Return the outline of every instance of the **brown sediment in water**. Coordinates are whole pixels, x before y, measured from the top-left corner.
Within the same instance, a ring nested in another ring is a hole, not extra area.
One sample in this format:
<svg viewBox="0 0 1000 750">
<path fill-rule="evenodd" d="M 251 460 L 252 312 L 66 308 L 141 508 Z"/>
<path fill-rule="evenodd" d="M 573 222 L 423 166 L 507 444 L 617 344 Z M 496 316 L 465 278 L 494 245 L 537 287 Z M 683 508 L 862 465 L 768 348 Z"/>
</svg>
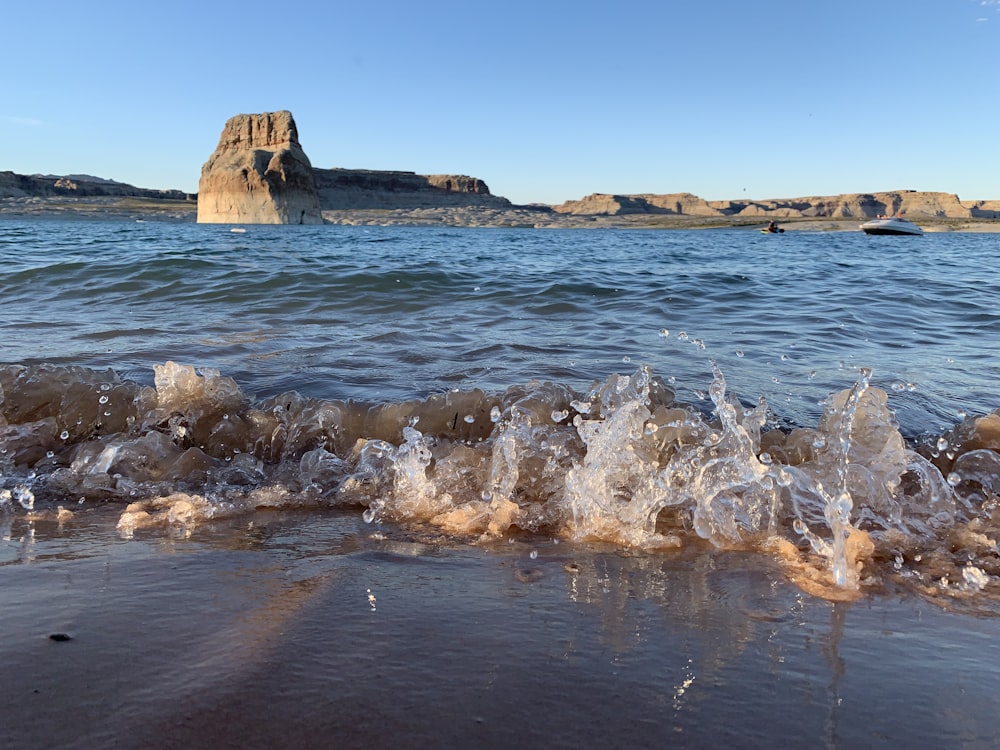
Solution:
<svg viewBox="0 0 1000 750">
<path fill-rule="evenodd" d="M 479 391 L 451 392 L 404 403 L 363 404 L 309 399 L 290 392 L 254 404 L 231 378 L 169 362 L 155 369 L 155 388 L 122 381 L 112 372 L 45 366 L 0 368 L 3 408 L 2 457 L 8 470 L 0 500 L 7 513 L 23 505 L 32 520 L 50 516 L 66 522 L 94 502 L 122 503 L 117 532 L 127 538 L 148 530 L 189 533 L 200 525 L 275 509 L 352 509 L 368 521 L 399 523 L 481 545 L 525 534 L 662 554 L 706 542 L 718 550 L 744 549 L 763 536 L 784 538 L 785 560 L 800 585 L 823 597 L 831 569 L 849 592 L 870 587 L 902 563 L 920 586 L 931 579 L 978 591 L 989 587 L 998 571 L 996 548 L 1000 525 L 995 494 L 1000 483 L 993 414 L 968 420 L 942 440 L 948 451 L 929 458 L 906 445 L 894 421 L 886 392 L 862 382 L 830 397 L 818 425 L 788 431 L 770 428 L 764 404 L 749 408 L 727 397 L 721 371 L 711 389 L 716 411 L 712 418 L 677 400 L 672 390 L 644 367 L 630 376 L 613 376 L 584 394 L 553 383 L 529 383 L 492 395 Z M 951 560 L 947 573 L 923 572 L 939 553 Z"/>
</svg>

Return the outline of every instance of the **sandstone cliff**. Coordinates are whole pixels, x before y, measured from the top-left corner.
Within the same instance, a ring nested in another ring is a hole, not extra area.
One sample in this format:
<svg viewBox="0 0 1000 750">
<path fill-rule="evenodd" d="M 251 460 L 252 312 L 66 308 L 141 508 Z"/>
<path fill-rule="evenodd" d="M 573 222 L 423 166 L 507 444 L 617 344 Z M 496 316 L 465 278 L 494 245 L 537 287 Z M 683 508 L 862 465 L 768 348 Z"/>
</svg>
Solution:
<svg viewBox="0 0 1000 750">
<path fill-rule="evenodd" d="M 130 197 L 171 200 L 194 200 L 197 196 L 177 190 L 159 190 L 138 188 L 128 184 L 86 175 L 55 176 L 51 175 L 22 175 L 9 171 L 0 172 L 0 198 L 51 197 L 92 197 L 101 196 Z"/>
<path fill-rule="evenodd" d="M 607 215 L 642 214 L 680 215 L 703 217 L 722 216 L 726 215 L 726 211 L 690 193 L 678 193 L 674 194 L 660 194 L 614 195 L 594 194 L 577 201 L 568 201 L 554 208 L 556 212 L 578 215 L 602 214 Z"/>
<path fill-rule="evenodd" d="M 237 115 L 228 120 L 222 132 L 217 148 L 203 166 L 199 186 L 197 222 L 201 223 L 322 224 L 318 194 L 311 164 L 299 143 L 297 129 L 290 111 L 279 111 L 270 113 Z"/>
<path fill-rule="evenodd" d="M 607 215 L 652 214 L 699 217 L 732 217 L 767 220 L 772 219 L 804 219 L 811 218 L 862 219 L 884 214 L 891 215 L 899 214 L 915 219 L 1000 219 L 1000 201 L 975 201 L 963 202 L 954 194 L 905 190 L 896 191 L 787 199 L 706 201 L 688 193 L 656 195 L 617 195 L 595 194 L 553 207 L 556 212 L 575 215 Z"/>
<path fill-rule="evenodd" d="M 507 199 L 492 195 L 483 180 L 462 175 L 418 175 L 412 172 L 335 169 L 314 169 L 321 208 L 325 211 L 368 209 L 404 209 L 478 206 L 492 208 L 506 208 L 512 205 Z"/>
</svg>

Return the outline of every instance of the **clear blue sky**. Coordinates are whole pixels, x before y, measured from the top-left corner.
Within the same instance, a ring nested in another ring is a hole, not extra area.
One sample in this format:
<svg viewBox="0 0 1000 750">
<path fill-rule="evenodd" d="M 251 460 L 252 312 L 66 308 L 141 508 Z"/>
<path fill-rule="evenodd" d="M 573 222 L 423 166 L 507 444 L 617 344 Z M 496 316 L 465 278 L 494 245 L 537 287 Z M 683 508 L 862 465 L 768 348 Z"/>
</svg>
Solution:
<svg viewBox="0 0 1000 750">
<path fill-rule="evenodd" d="M 86 173 L 148 187 L 196 191 L 202 165 L 214 149 L 225 121 L 234 114 L 289 109 L 296 119 L 303 147 L 314 166 L 466 174 L 484 179 L 494 193 L 520 203 L 556 203 L 594 193 L 691 192 L 708 199 L 789 197 L 898 189 L 946 191 L 967 199 L 1000 199 L 1000 0 L 680 1 L 510 0 L 490 3 L 432 0 L 342 0 L 287 2 L 136 2 L 37 0 L 5 3 L 0 11 L 4 68 L 0 78 L 0 169 L 23 173 Z"/>
</svg>

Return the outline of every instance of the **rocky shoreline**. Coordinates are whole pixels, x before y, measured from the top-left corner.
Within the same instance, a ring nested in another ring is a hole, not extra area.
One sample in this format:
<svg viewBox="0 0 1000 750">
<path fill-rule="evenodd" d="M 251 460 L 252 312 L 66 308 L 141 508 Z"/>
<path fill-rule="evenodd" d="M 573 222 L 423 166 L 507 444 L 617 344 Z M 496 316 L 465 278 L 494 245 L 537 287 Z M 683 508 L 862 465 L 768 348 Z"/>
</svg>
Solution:
<svg viewBox="0 0 1000 750">
<path fill-rule="evenodd" d="M 114 220 L 137 221 L 153 220 L 162 221 L 192 222 L 196 220 L 197 202 L 194 198 L 178 199 L 147 198 L 131 196 L 28 196 L 0 198 L 0 219 L 31 218 L 62 220 Z"/>
<path fill-rule="evenodd" d="M 331 225 L 367 226 L 423 226 L 594 229 L 608 228 L 627 229 L 684 229 L 759 228 L 767 222 L 763 218 L 734 216 L 712 217 L 660 214 L 582 214 L 562 213 L 549 206 L 512 206 L 508 208 L 473 206 L 453 206 L 429 208 L 398 208 L 322 210 L 323 223 Z M 197 214 L 197 201 L 193 199 L 164 199 L 127 196 L 31 196 L 0 198 L 0 219 L 155 221 L 195 223 Z M 856 231 L 864 218 L 790 217 L 779 221 L 780 226 L 789 231 Z M 1000 220 L 974 220 L 947 218 L 932 218 L 917 221 L 928 232 L 1000 232 Z"/>
</svg>

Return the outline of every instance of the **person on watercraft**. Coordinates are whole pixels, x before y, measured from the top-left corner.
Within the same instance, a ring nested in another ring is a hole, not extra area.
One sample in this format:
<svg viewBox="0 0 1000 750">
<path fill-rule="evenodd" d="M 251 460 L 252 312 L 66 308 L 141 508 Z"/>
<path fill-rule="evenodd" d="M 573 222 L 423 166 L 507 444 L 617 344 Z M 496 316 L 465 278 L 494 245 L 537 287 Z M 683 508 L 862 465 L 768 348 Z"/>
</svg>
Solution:
<svg viewBox="0 0 1000 750">
<path fill-rule="evenodd" d="M 767 231 L 770 232 L 774 233 L 778 232 L 778 228 L 775 222 L 773 220 L 768 222 Z"/>
</svg>

